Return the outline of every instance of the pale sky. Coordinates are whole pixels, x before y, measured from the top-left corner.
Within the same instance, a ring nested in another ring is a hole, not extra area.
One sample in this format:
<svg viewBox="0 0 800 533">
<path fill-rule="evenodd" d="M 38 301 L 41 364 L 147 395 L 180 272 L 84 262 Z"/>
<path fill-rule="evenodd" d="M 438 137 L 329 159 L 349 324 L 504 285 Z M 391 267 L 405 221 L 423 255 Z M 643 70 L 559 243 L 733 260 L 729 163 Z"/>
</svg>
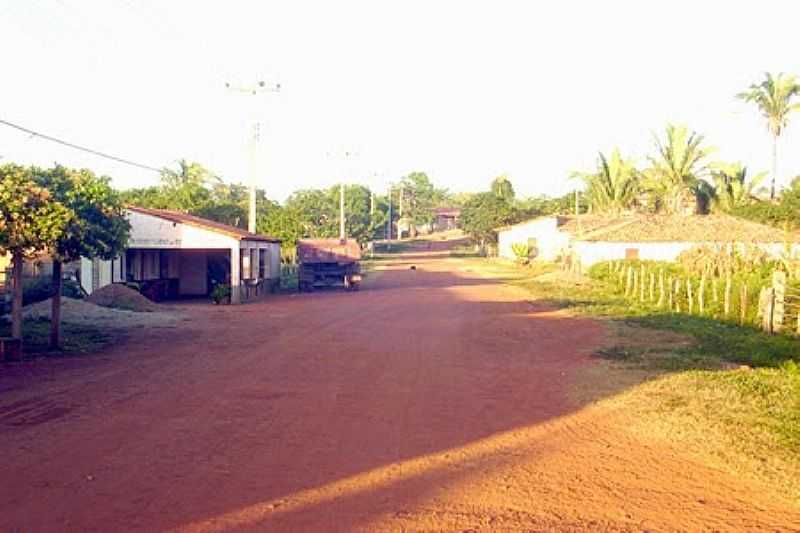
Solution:
<svg viewBox="0 0 800 533">
<path fill-rule="evenodd" d="M 655 133 L 670 121 L 681 122 L 706 135 L 719 160 L 742 161 L 755 171 L 770 169 L 770 141 L 758 112 L 733 97 L 768 71 L 800 74 L 800 49 L 797 38 L 800 3 L 796 1 L 594 1 L 520 2 L 414 1 L 226 2 L 125 0 L 0 0 L 0 48 L 2 55 L 0 118 L 68 141 L 160 168 L 182 158 L 196 160 L 231 181 L 247 181 L 250 108 L 264 123 L 259 151 L 258 184 L 279 201 L 298 188 L 331 186 L 343 178 L 385 189 L 387 183 L 413 170 L 427 171 L 436 184 L 454 191 L 485 190 L 493 177 L 506 172 L 520 195 L 562 194 L 574 186 L 568 174 L 591 166 L 598 150 L 619 149 L 643 163 Z M 64 164 L 107 174 L 120 189 L 157 183 L 157 174 L 85 154 L 0 126 L 0 162 Z M 800 112 L 780 143 L 780 176 L 800 175 Z M 281 93 L 247 96 L 226 91 L 225 82 L 248 83 L 260 80 L 281 83 Z M 345 163 L 335 155 L 351 149 L 359 155 Z"/>
</svg>

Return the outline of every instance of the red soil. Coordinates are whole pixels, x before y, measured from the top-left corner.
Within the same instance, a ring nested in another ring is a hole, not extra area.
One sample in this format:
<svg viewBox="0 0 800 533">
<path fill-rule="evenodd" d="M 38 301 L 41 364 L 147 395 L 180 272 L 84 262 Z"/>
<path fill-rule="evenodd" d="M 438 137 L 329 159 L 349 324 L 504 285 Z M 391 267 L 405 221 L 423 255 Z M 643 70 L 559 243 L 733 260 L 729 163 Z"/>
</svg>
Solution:
<svg viewBox="0 0 800 533">
<path fill-rule="evenodd" d="M 97 356 L 0 368 L 0 531 L 241 530 L 495 530 L 610 529 L 614 530 L 791 529 L 800 526 L 800 512 L 773 497 L 769 489 L 714 470 L 682 449 L 641 443 L 609 412 L 574 405 L 568 398 L 570 378 L 581 366 L 593 364 L 589 355 L 605 336 L 602 324 L 533 306 L 514 290 L 460 269 L 461 262 L 418 255 L 391 269 L 372 278 L 359 293 L 331 292 L 282 296 L 243 306 L 186 305 L 192 320 L 177 327 L 149 330 Z"/>
</svg>

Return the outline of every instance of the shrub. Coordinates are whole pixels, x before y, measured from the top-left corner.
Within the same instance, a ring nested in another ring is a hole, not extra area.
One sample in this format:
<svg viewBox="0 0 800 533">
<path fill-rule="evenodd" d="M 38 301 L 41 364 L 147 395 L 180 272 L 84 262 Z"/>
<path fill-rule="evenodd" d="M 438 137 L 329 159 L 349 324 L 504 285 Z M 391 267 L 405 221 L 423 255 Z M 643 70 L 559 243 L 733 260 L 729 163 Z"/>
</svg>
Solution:
<svg viewBox="0 0 800 533">
<path fill-rule="evenodd" d="M 23 284 L 23 301 L 25 305 L 32 304 L 49 299 L 53 293 L 53 286 L 51 277 L 46 276 L 25 280 Z M 73 280 L 64 280 L 62 284 L 62 295 L 71 298 L 80 299 L 84 297 L 84 293 L 78 283 Z"/>
<path fill-rule="evenodd" d="M 231 289 L 230 285 L 221 283 L 216 285 L 215 285 L 211 293 L 211 297 L 215 304 L 230 303 Z"/>
</svg>

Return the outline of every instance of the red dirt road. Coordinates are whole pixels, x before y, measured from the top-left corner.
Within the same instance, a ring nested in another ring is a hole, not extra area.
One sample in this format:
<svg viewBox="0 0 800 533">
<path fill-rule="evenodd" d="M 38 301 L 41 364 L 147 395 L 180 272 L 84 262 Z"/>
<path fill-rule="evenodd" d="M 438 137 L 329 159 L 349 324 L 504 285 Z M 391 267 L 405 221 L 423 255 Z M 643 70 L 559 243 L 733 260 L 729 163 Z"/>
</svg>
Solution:
<svg viewBox="0 0 800 533">
<path fill-rule="evenodd" d="M 230 531 L 253 530 L 300 531 L 492 530 L 681 530 L 790 529 L 800 527 L 800 513 L 771 496 L 767 489 L 716 471 L 679 449 L 638 442 L 610 412 L 574 404 L 567 398 L 573 374 L 593 362 L 589 354 L 604 340 L 603 325 L 532 305 L 519 292 L 468 271 L 459 260 L 415 257 L 416 272 L 401 262 L 373 277 L 362 292 L 287 295 L 240 307 L 185 306 L 192 320 L 179 327 L 148 331 L 99 355 L 60 362 L 37 362 L 26 373 L 0 368 L 0 531 Z"/>
</svg>

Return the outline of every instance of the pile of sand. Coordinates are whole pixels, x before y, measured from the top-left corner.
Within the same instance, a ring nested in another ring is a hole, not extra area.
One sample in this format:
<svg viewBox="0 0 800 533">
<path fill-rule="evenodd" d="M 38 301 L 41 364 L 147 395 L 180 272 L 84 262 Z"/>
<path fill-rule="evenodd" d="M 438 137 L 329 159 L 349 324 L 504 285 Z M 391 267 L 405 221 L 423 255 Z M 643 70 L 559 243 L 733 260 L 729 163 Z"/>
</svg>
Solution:
<svg viewBox="0 0 800 533">
<path fill-rule="evenodd" d="M 151 312 L 160 310 L 157 305 L 135 290 L 121 284 L 110 284 L 94 291 L 87 299 L 87 301 L 100 306 L 137 312 Z"/>
<path fill-rule="evenodd" d="M 153 327 L 169 327 L 181 320 L 181 316 L 173 310 L 145 313 L 99 306 L 85 300 L 80 300 L 62 297 L 61 315 L 63 322 L 91 325 L 102 325 L 110 327 L 123 329 L 142 326 Z M 24 307 L 23 312 L 25 318 L 49 320 L 52 303 L 52 298 L 44 301 Z"/>
</svg>

